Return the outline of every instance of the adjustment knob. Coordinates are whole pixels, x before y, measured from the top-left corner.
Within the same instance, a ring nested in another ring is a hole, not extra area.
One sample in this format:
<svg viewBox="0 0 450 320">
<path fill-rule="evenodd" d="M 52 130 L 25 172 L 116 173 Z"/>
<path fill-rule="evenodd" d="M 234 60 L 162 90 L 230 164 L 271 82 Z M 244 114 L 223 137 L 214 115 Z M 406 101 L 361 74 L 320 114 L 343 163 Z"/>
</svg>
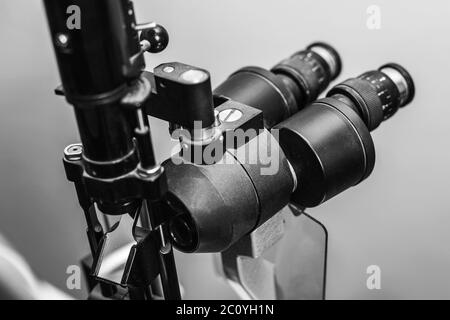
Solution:
<svg viewBox="0 0 450 320">
<path fill-rule="evenodd" d="M 150 45 L 147 51 L 151 53 L 158 53 L 163 51 L 167 46 L 169 42 L 169 35 L 166 29 L 162 26 L 154 23 L 152 27 L 143 29 L 140 35 L 140 41 L 149 41 Z"/>
</svg>

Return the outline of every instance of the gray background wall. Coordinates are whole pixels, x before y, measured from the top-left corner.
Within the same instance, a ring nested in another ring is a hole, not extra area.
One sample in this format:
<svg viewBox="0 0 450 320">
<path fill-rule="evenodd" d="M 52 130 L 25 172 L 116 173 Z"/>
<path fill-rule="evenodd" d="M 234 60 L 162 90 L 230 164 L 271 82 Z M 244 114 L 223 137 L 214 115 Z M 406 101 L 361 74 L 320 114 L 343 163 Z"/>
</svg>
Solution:
<svg viewBox="0 0 450 320">
<path fill-rule="evenodd" d="M 396 61 L 408 68 L 416 81 L 417 93 L 414 103 L 374 133 L 378 157 L 375 171 L 365 183 L 309 212 L 327 226 L 330 237 L 327 296 L 331 299 L 346 298 L 450 298 L 450 202 L 450 153 L 448 139 L 450 134 L 448 97 L 450 2 L 443 0 L 429 1 L 407 0 L 348 0 L 344 1 L 304 0 L 263 1 L 259 0 L 188 0 L 153 1 L 135 0 L 139 21 L 154 20 L 166 26 L 171 35 L 171 45 L 164 53 L 147 58 L 149 69 L 163 62 L 177 60 L 209 69 L 216 85 L 237 68 L 250 64 L 268 67 L 314 40 L 328 41 L 338 49 L 344 60 L 344 69 L 340 80 L 377 67 L 387 61 Z M 53 96 L 52 90 L 59 82 L 41 2 L 36 0 L 3 0 L 0 6 L 0 229 L 28 260 L 38 275 L 65 289 L 66 268 L 88 252 L 84 231 L 84 221 L 77 205 L 73 188 L 65 179 L 60 158 L 65 145 L 78 140 L 72 109 L 60 98 Z M 224 284 L 213 276 L 211 255 L 181 255 L 177 265 L 190 298 L 213 298 L 234 296 Z M 373 264 L 379 265 L 382 271 L 382 289 L 369 291 L 366 287 L 366 267 Z M 168 155 L 166 125 L 156 122 L 153 127 L 156 147 L 161 159 Z M 366 27 L 367 9 L 372 3 L 381 7 L 381 30 L 370 30 Z M 70 292 L 79 298 L 84 292 Z"/>
</svg>

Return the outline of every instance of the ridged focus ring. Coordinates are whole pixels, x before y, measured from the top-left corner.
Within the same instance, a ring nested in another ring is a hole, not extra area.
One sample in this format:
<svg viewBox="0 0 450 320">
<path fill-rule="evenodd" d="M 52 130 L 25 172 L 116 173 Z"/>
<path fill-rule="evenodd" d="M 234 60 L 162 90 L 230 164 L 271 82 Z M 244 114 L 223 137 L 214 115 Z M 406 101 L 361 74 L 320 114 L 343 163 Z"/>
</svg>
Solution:
<svg viewBox="0 0 450 320">
<path fill-rule="evenodd" d="M 327 95 L 329 97 L 336 94 L 343 94 L 350 98 L 359 109 L 360 114 L 370 131 L 371 131 L 378 127 L 383 120 L 383 111 L 381 107 L 381 103 L 376 90 L 371 84 L 366 81 L 359 79 L 349 79 L 333 88 Z"/>
</svg>

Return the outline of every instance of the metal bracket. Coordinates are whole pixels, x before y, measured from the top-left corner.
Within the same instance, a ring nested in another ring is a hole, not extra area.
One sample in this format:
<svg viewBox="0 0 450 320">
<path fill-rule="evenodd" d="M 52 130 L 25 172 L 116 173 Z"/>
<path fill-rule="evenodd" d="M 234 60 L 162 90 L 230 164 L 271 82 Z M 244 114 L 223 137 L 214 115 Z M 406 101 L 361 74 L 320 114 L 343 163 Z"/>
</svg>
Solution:
<svg viewBox="0 0 450 320">
<path fill-rule="evenodd" d="M 218 271 L 231 285 L 236 292 L 244 299 L 272 300 L 277 299 L 325 299 L 325 293 L 327 244 L 327 232 L 324 226 L 303 212 L 303 210 L 293 205 L 288 205 L 269 220 L 221 254 L 221 267 Z M 290 244 L 294 239 L 295 245 Z"/>
<path fill-rule="evenodd" d="M 116 224 L 111 231 L 107 232 L 103 238 L 98 252 L 94 260 L 93 270 L 93 274 L 96 278 L 105 282 L 123 286 L 130 286 L 141 287 L 148 286 L 158 275 L 160 271 L 159 267 L 158 260 L 153 258 L 158 255 L 158 243 L 152 231 L 142 230 L 139 233 L 139 229 L 136 224 L 140 214 L 136 213 L 135 218 L 125 215 L 120 216 L 120 220 Z"/>
</svg>

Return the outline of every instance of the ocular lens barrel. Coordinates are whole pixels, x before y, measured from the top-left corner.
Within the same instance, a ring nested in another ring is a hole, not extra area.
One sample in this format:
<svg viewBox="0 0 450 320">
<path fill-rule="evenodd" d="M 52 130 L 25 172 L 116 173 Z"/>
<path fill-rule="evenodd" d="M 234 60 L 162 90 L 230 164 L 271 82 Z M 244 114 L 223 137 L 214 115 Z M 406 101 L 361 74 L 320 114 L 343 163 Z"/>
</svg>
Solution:
<svg viewBox="0 0 450 320">
<path fill-rule="evenodd" d="M 328 98 L 318 100 L 288 119 L 276 126 L 273 130 L 278 130 L 280 144 L 294 170 L 297 177 L 298 185 L 290 200 L 304 207 L 311 207 L 316 206 L 367 178 L 373 170 L 375 162 L 375 151 L 370 131 L 375 129 L 381 122 L 389 118 L 401 107 L 412 101 L 414 94 L 414 85 L 411 77 L 405 69 L 395 64 L 388 64 L 375 71 L 366 72 L 359 77 L 347 80 L 333 88 L 328 94 Z"/>
<path fill-rule="evenodd" d="M 224 96 L 233 100 L 264 111 L 265 127 L 270 128 L 302 109 L 308 103 L 316 99 L 321 92 L 326 89 L 330 82 L 338 76 L 341 70 L 341 60 L 335 49 L 325 43 L 314 43 L 303 50 L 282 61 L 269 71 L 259 67 L 245 67 L 234 73 L 213 92 L 217 95 Z"/>
<path fill-rule="evenodd" d="M 335 50 L 329 45 L 322 43 L 313 43 L 305 50 L 301 51 L 282 61 L 270 70 L 280 77 L 287 77 L 295 82 L 300 92 L 295 96 L 298 110 L 317 98 L 322 91 L 326 89 L 330 82 L 338 76 L 341 70 L 341 61 L 339 56 Z"/>
<path fill-rule="evenodd" d="M 272 130 L 278 130 L 280 145 L 293 168 L 298 181 L 296 189 L 290 200 L 304 207 L 314 207 L 322 203 L 363 180 L 371 173 L 375 162 L 375 152 L 373 142 L 366 126 L 357 113 L 344 103 L 334 99 L 326 98 L 317 101 L 278 125 Z"/>
<path fill-rule="evenodd" d="M 414 96 L 414 84 L 411 76 L 404 68 L 397 64 L 392 63 L 384 65 L 375 71 L 367 72 L 356 78 L 349 79 L 331 89 L 327 95 L 343 101 L 351 107 L 359 114 L 366 124 L 370 131 L 375 129 L 384 121 L 388 119 L 396 113 L 400 107 L 404 106 L 411 102 Z"/>
</svg>

